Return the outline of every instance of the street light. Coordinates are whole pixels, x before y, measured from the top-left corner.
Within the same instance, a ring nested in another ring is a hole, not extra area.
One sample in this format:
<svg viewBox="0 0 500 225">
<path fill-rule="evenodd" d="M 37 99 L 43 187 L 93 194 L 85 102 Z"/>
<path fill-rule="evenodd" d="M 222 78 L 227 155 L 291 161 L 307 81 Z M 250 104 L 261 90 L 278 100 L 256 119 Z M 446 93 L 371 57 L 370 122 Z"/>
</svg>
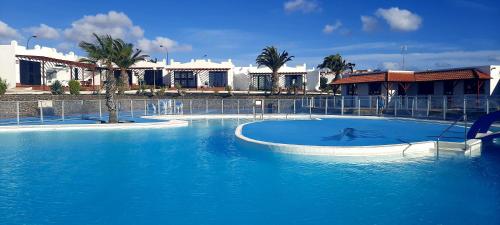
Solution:
<svg viewBox="0 0 500 225">
<path fill-rule="evenodd" d="M 167 65 L 169 65 L 169 55 L 168 48 L 166 46 L 160 45 L 160 48 L 165 48 L 166 52 L 166 57 Z"/>
<path fill-rule="evenodd" d="M 32 38 L 37 38 L 37 36 L 36 35 L 32 35 L 32 36 L 28 38 L 26 46 L 26 49 L 29 49 L 29 43 Z"/>
</svg>

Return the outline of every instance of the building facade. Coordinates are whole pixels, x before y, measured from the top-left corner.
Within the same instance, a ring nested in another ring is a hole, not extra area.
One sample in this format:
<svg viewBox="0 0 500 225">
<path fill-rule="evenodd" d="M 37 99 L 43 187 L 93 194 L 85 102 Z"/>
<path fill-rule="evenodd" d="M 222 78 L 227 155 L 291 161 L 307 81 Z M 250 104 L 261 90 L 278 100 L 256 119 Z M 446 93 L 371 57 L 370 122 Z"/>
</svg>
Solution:
<svg viewBox="0 0 500 225">
<path fill-rule="evenodd" d="M 347 75 L 339 79 L 330 83 L 333 85 L 340 85 L 341 89 L 342 95 L 371 96 L 380 95 L 389 97 L 400 95 L 416 96 L 421 95 L 427 96 L 429 95 L 446 96 L 485 95 L 489 96 L 496 95 L 500 95 L 500 92 L 497 87 L 500 76 L 500 66 L 481 66 L 479 67 L 457 68 L 442 70 L 414 71 L 384 71 Z"/>
</svg>

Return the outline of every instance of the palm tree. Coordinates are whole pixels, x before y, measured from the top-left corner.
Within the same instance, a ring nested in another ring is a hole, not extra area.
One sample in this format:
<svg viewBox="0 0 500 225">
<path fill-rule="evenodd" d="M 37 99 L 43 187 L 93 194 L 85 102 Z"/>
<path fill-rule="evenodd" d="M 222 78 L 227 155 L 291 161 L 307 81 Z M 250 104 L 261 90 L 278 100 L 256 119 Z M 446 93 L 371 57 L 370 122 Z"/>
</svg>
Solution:
<svg viewBox="0 0 500 225">
<path fill-rule="evenodd" d="M 327 69 L 335 74 L 334 81 L 339 79 L 340 78 L 340 74 L 344 72 L 347 69 L 351 69 L 349 70 L 353 71 L 355 64 L 351 63 L 346 63 L 346 61 L 342 59 L 341 55 L 337 53 L 336 55 L 331 55 L 324 58 L 323 62 L 319 65 L 318 66 L 319 69 Z"/>
<path fill-rule="evenodd" d="M 333 80 L 334 81 L 338 80 L 340 78 L 340 74 L 344 72 L 347 69 L 351 70 L 351 74 L 353 72 L 355 65 L 354 63 L 346 63 L 345 59 L 344 61 L 341 55 L 337 53 L 336 55 L 330 55 L 324 58 L 323 62 L 319 65 L 318 66 L 319 69 L 326 69 L 335 74 L 335 76 Z M 334 85 L 333 85 L 333 93 L 335 94 L 340 86 Z"/>
<path fill-rule="evenodd" d="M 284 51 L 281 53 L 273 46 L 268 46 L 262 50 L 262 53 L 257 57 L 256 62 L 259 67 L 263 66 L 267 67 L 272 70 L 272 74 L 271 78 L 272 84 L 272 93 L 278 93 L 279 88 L 278 85 L 279 79 L 278 70 L 287 62 L 291 61 L 295 56 L 289 56 L 288 52 Z"/>
<path fill-rule="evenodd" d="M 115 98 L 116 86 L 116 80 L 114 76 L 113 69 L 113 62 L 115 61 L 116 55 L 114 48 L 114 42 L 113 38 L 109 35 L 102 35 L 100 36 L 94 33 L 93 35 L 96 39 L 94 43 L 82 41 L 78 44 L 87 54 L 87 58 L 81 59 L 81 61 L 86 62 L 99 62 L 100 64 L 105 66 L 107 70 L 105 76 L 105 83 L 106 95 L 105 93 L 106 104 L 109 114 L 108 123 L 116 123 L 118 122 Z"/>
<path fill-rule="evenodd" d="M 127 70 L 136 63 L 140 61 L 144 61 L 149 55 L 142 55 L 142 50 L 136 49 L 134 52 L 134 46 L 130 43 L 126 43 L 121 39 L 115 39 L 113 44 L 113 48 L 117 58 L 114 59 L 114 63 L 119 67 L 120 71 L 120 77 L 118 81 L 119 86 L 126 87 L 126 89 L 129 89 L 128 76 Z"/>
</svg>

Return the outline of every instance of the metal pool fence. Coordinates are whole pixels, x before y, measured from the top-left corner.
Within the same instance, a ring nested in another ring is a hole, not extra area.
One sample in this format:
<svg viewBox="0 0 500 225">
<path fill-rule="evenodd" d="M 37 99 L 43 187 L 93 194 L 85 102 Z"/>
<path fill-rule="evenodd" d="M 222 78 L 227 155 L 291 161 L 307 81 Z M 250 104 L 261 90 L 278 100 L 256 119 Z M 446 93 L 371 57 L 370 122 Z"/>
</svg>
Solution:
<svg viewBox="0 0 500 225">
<path fill-rule="evenodd" d="M 500 109 L 500 97 L 474 96 L 461 97 L 447 96 L 396 96 L 388 99 L 378 96 L 326 96 L 289 98 L 284 99 L 182 99 L 122 99 L 117 101 L 118 115 L 121 120 L 127 120 L 144 116 L 159 115 L 174 115 L 178 114 L 189 115 L 229 114 L 251 114 L 255 115 L 276 114 L 290 115 L 295 114 L 325 115 L 378 116 L 449 120 L 455 120 L 465 114 L 469 120 L 473 120 L 480 116 Z M 42 124 L 50 122 L 93 120 L 106 120 L 108 115 L 105 100 L 42 100 L 38 101 L 0 101 L 0 125 L 33 124 Z M 260 104 L 256 104 L 260 100 Z"/>
</svg>

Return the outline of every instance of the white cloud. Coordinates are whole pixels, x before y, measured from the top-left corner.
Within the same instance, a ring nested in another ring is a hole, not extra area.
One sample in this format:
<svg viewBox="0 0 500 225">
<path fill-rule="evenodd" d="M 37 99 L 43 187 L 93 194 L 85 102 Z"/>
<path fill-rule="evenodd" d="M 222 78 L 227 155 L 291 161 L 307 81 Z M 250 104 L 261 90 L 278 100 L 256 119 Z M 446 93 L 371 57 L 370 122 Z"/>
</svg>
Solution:
<svg viewBox="0 0 500 225">
<path fill-rule="evenodd" d="M 284 3 L 284 10 L 287 12 L 302 11 L 300 12 L 306 13 L 313 12 L 319 10 L 320 10 L 319 6 L 317 2 L 313 0 L 290 0 Z"/>
<path fill-rule="evenodd" d="M 376 30 L 378 25 L 378 21 L 375 17 L 369 16 L 361 16 L 360 19 L 361 17 L 362 26 L 362 30 L 366 32 L 371 32 Z"/>
<path fill-rule="evenodd" d="M 401 69 L 401 67 L 399 63 L 395 62 L 384 62 L 382 63 L 381 63 L 377 69 L 388 70 L 397 70 Z"/>
<path fill-rule="evenodd" d="M 149 54 L 167 51 L 163 48 L 160 48 L 160 44 L 164 46 L 171 52 L 180 51 L 189 51 L 193 48 L 189 45 L 180 44 L 176 41 L 166 37 L 157 37 L 153 40 L 149 39 L 144 36 L 144 30 L 139 26 L 135 25 L 129 17 L 124 12 L 109 11 L 108 13 L 92 15 L 87 15 L 80 19 L 75 21 L 71 25 L 71 27 L 64 30 L 64 35 L 67 40 L 64 44 L 59 46 L 67 49 L 72 47 L 72 43 L 77 43 L 81 41 L 94 41 L 93 33 L 100 35 L 110 35 L 114 38 L 120 38 L 132 43 L 136 43 L 137 47 Z"/>
<path fill-rule="evenodd" d="M 338 19 L 335 24 L 331 25 L 332 24 L 326 24 L 324 28 L 323 27 L 323 32 L 327 34 L 333 33 L 335 31 L 339 29 L 342 25 L 342 24 Z"/>
<path fill-rule="evenodd" d="M 385 9 L 379 8 L 376 12 L 376 16 L 383 18 L 389 25 L 393 30 L 400 31 L 414 31 L 418 30 L 421 26 L 422 22 L 422 18 L 418 15 L 404 9 L 400 9 L 397 7 L 391 7 L 393 8 Z"/>
<path fill-rule="evenodd" d="M 135 26 L 128 16 L 122 12 L 111 11 L 106 14 L 87 15 L 71 24 L 71 28 L 64 29 L 64 33 L 67 39 L 78 42 L 81 41 L 89 41 L 93 40 L 92 33 L 101 34 L 109 34 L 115 38 L 119 38 L 127 40 L 132 40 L 143 37 L 144 31 L 139 26 Z"/>
<path fill-rule="evenodd" d="M 41 24 L 37 27 L 32 27 L 25 29 L 26 31 L 32 33 L 29 35 L 35 35 L 38 37 L 36 38 L 45 39 L 58 39 L 60 36 L 59 31 L 56 29 L 45 24 Z"/>
<path fill-rule="evenodd" d="M 500 50 L 483 50 L 479 51 L 454 51 L 432 52 L 408 53 L 405 57 L 405 69 L 414 69 L 421 70 L 441 68 L 445 65 L 448 67 L 458 67 L 475 66 L 500 64 Z M 356 63 L 361 68 L 379 68 L 385 63 L 386 67 L 391 66 L 386 62 L 402 62 L 402 55 L 398 53 L 374 53 L 372 54 L 363 54 L 345 55 L 345 58 L 352 62 Z"/>
<path fill-rule="evenodd" d="M 157 37 L 153 40 L 152 40 L 145 38 L 139 39 L 137 42 L 137 48 L 142 49 L 145 53 L 152 54 L 150 53 L 166 52 L 168 48 L 169 52 L 190 51 L 192 50 L 192 46 L 188 45 L 182 45 L 175 41 L 171 39 L 164 37 Z M 159 46 L 164 46 L 163 48 Z"/>
<path fill-rule="evenodd" d="M 10 40 L 19 38 L 20 36 L 17 30 L 11 27 L 7 24 L 2 21 L 0 21 L 0 41 L 10 41 Z"/>
</svg>

